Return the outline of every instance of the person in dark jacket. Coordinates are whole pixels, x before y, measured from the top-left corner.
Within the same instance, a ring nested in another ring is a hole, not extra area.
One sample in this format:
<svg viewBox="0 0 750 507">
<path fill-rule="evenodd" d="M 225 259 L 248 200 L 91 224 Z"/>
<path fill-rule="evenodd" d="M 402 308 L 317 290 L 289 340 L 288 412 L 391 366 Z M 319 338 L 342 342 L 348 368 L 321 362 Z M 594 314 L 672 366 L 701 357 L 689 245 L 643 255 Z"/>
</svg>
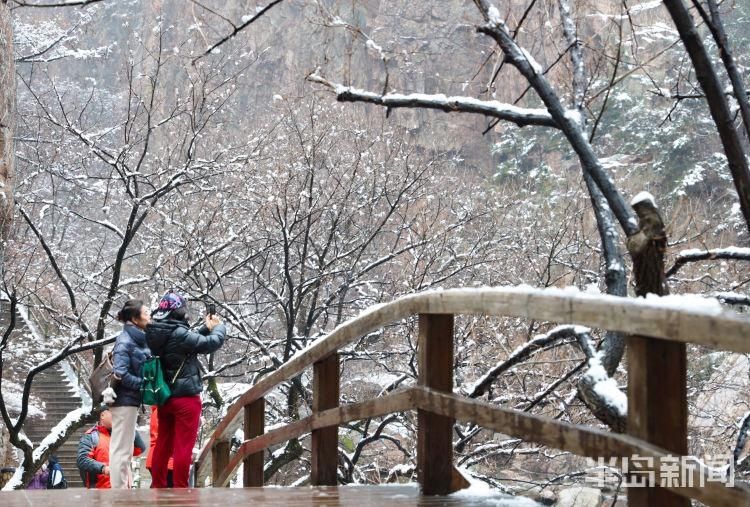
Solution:
<svg viewBox="0 0 750 507">
<path fill-rule="evenodd" d="M 76 462 L 80 472 L 86 488 L 106 489 L 111 487 L 110 478 L 110 446 L 112 431 L 112 418 L 111 411 L 105 408 L 101 411 L 98 424 L 86 431 L 79 441 Z M 145 443 L 136 431 L 133 443 L 134 448 L 133 456 L 138 456 L 145 451 Z"/>
<path fill-rule="evenodd" d="M 163 296 L 156 311 L 152 315 L 153 319 L 146 330 L 146 340 L 153 354 L 160 357 L 166 380 L 170 385 L 172 394 L 168 401 L 157 411 L 159 434 L 154 450 L 152 462 L 152 488 L 167 488 L 168 461 L 173 456 L 173 484 L 175 488 L 187 488 L 193 448 L 197 438 L 201 412 L 201 393 L 203 388 L 200 363 L 196 355 L 215 352 L 223 345 L 226 332 L 224 324 L 214 315 L 207 315 L 203 326 L 196 333 L 190 330 L 187 319 L 187 303 L 184 297 L 170 290 Z"/>
<path fill-rule="evenodd" d="M 148 308 L 139 300 L 128 300 L 118 314 L 117 319 L 124 324 L 123 330 L 116 340 L 113 352 L 113 375 L 117 382 L 115 389 L 115 400 L 111 405 L 113 431 L 110 446 L 110 480 L 112 489 L 128 489 L 133 486 L 130 465 L 136 429 L 136 419 L 141 400 L 140 388 L 143 381 L 142 372 L 143 363 L 152 356 L 146 341 L 144 330 L 151 320 Z"/>
<path fill-rule="evenodd" d="M 67 480 L 65 479 L 63 469 L 56 455 L 50 455 L 48 462 L 48 466 L 47 489 L 67 489 Z"/>
</svg>

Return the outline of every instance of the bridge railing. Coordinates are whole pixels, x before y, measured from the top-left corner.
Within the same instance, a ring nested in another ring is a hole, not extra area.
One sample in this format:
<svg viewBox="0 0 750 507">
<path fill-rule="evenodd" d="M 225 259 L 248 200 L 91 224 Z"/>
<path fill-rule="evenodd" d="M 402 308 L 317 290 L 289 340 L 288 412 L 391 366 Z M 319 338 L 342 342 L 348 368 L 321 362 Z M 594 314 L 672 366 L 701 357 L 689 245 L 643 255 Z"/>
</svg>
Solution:
<svg viewBox="0 0 750 507">
<path fill-rule="evenodd" d="M 660 462 L 687 453 L 687 404 L 683 365 L 671 353 L 690 343 L 741 353 L 750 353 L 750 319 L 735 313 L 701 305 L 690 307 L 675 298 L 635 299 L 551 289 L 516 288 L 455 289 L 414 294 L 367 310 L 309 346 L 245 392 L 230 408 L 202 450 L 197 465 L 198 485 L 210 474 L 213 486 L 226 486 L 240 463 L 244 463 L 244 487 L 263 487 L 263 451 L 271 446 L 311 433 L 312 441 L 311 481 L 312 485 L 337 485 L 338 426 L 348 422 L 411 410 L 418 411 L 417 452 L 418 478 L 423 494 L 447 494 L 463 487 L 462 478 L 454 471 L 452 438 L 454 421 L 470 422 L 494 431 L 588 457 L 618 459 L 635 455 L 655 459 L 651 468 L 656 484 L 660 484 Z M 514 317 L 582 325 L 628 334 L 628 346 L 638 351 L 628 359 L 628 434 L 616 434 L 501 407 L 453 394 L 453 315 L 476 315 Z M 418 384 L 375 399 L 344 405 L 339 404 L 339 350 L 365 335 L 413 315 L 419 315 Z M 689 497 L 710 505 L 750 505 L 750 490 L 741 486 L 730 487 L 707 479 L 709 470 L 699 462 L 682 470 L 685 485 L 662 480 L 667 487 L 644 488 L 647 492 L 632 492 L 632 505 L 689 505 Z M 265 395 L 281 383 L 291 379 L 313 366 L 313 402 L 312 415 L 268 432 L 264 431 Z M 230 438 L 244 420 L 245 441 L 234 455 L 230 455 Z M 663 439 L 660 433 L 668 433 L 680 453 L 653 444 Z M 669 400 L 656 398 L 648 393 L 650 389 Z M 675 377 L 678 382 L 664 382 Z M 663 492 L 653 497 L 653 490 Z"/>
</svg>

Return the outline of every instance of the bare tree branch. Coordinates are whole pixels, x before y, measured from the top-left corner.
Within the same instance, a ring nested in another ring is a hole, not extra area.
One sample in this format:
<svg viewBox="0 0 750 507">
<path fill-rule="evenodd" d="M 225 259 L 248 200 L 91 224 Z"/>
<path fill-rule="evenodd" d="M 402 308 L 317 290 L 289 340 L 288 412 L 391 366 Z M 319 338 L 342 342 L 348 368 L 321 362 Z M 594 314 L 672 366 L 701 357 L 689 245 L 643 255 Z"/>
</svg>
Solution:
<svg viewBox="0 0 750 507">
<path fill-rule="evenodd" d="M 590 195 L 600 237 L 604 264 L 606 293 L 623 297 L 627 295 L 627 280 L 623 255 L 619 247 L 620 239 L 614 224 L 614 217 L 605 197 L 588 171 L 583 171 L 584 180 Z M 581 117 L 581 128 L 585 130 L 586 121 L 585 96 L 587 83 L 581 42 L 578 38 L 569 0 L 559 0 L 559 8 L 563 24 L 563 32 L 568 44 L 573 71 L 573 105 Z M 607 332 L 603 346 L 603 356 L 602 361 L 608 374 L 613 375 L 623 357 L 625 349 L 625 339 L 621 333 Z M 615 66 L 615 76 L 617 71 L 617 66 Z"/>
<path fill-rule="evenodd" d="M 664 4 L 669 12 L 678 31 L 696 72 L 696 77 L 706 95 L 707 103 L 722 142 L 732 178 L 737 192 L 741 208 L 748 230 L 750 230 L 750 168 L 734 124 L 734 120 L 721 83 L 705 47 L 689 12 L 682 0 L 664 0 Z"/>
<path fill-rule="evenodd" d="M 575 340 L 580 332 L 575 326 L 569 326 L 559 326 L 547 333 L 540 335 L 518 347 L 508 358 L 502 361 L 492 368 L 477 381 L 474 384 L 466 395 L 471 398 L 476 398 L 486 393 L 494 382 L 499 376 L 513 367 L 526 360 L 538 351 L 552 344 L 561 342 Z M 584 331 L 588 334 L 588 329 Z"/>
<path fill-rule="evenodd" d="M 710 11 L 710 17 L 708 16 L 700 3 L 694 0 L 693 3 L 711 32 L 714 39 L 717 44 L 720 56 L 731 82 L 734 95 L 739 105 L 746 134 L 750 139 L 750 103 L 748 100 L 748 93 L 743 80 L 732 53 L 716 0 L 706 0 Z"/>
<path fill-rule="evenodd" d="M 83 320 L 78 307 L 77 300 L 74 291 L 58 263 L 54 254 L 44 237 L 21 206 L 17 204 L 17 209 L 39 241 L 57 277 L 65 289 L 69 299 L 69 303 L 77 323 L 88 337 L 93 338 L 91 331 Z"/>
<path fill-rule="evenodd" d="M 85 6 L 103 1 L 104 0 L 63 0 L 59 2 L 36 3 L 24 0 L 10 0 L 19 7 L 44 8 L 66 7 L 81 6 Z"/>
<path fill-rule="evenodd" d="M 273 0 L 267 5 L 250 18 L 238 26 L 235 26 L 233 31 L 210 47 L 202 54 L 194 59 L 193 62 L 194 63 L 213 52 L 240 32 L 252 24 L 274 7 L 284 0 Z"/>
</svg>

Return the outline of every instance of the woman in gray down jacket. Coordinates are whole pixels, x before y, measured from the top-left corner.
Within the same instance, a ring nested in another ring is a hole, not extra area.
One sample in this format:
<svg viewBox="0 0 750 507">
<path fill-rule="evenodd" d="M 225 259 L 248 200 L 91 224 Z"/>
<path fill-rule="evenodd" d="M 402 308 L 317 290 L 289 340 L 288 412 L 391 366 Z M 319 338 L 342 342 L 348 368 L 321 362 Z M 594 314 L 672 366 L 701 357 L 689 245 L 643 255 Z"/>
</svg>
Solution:
<svg viewBox="0 0 750 507">
<path fill-rule="evenodd" d="M 141 403 L 142 365 L 151 355 L 146 342 L 145 329 L 151 320 L 148 308 L 139 300 L 128 300 L 118 314 L 117 319 L 124 324 L 123 330 L 117 338 L 113 351 L 113 374 L 117 381 L 115 401 L 110 405 L 112 416 L 112 434 L 110 442 L 110 473 L 111 487 L 127 489 L 132 486 L 132 479 L 130 465 L 136 429 L 137 410 Z"/>
<path fill-rule="evenodd" d="M 152 314 L 153 320 L 146 330 L 146 339 L 154 355 L 160 356 L 166 380 L 171 386 L 171 397 L 158 411 L 158 434 L 152 460 L 152 488 L 167 488 L 168 460 L 173 456 L 173 487 L 178 488 L 187 488 L 192 453 L 197 437 L 200 422 L 202 382 L 201 368 L 197 355 L 215 352 L 223 345 L 226 331 L 223 323 L 215 315 L 207 315 L 203 326 L 196 333 L 190 330 L 187 320 L 187 301 L 180 295 L 171 290 L 161 298 L 158 309 Z"/>
</svg>

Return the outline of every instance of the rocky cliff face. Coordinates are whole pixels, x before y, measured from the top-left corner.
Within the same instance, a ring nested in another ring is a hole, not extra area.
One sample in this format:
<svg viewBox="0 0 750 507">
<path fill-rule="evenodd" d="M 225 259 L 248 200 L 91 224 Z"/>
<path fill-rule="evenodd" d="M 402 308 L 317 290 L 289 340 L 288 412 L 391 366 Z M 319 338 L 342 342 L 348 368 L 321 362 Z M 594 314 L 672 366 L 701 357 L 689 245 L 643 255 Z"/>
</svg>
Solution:
<svg viewBox="0 0 750 507">
<path fill-rule="evenodd" d="M 398 0 L 361 0 L 353 2 L 286 0 L 214 53 L 193 64 L 189 61 L 233 30 L 227 19 L 238 25 L 266 1 L 203 1 L 204 10 L 195 3 L 178 0 L 128 0 L 100 4 L 86 9 L 29 9 L 13 14 L 33 28 L 49 20 L 75 33 L 75 39 L 65 43 L 68 49 L 89 51 L 104 48 L 97 56 L 81 58 L 81 53 L 42 66 L 58 82 L 68 81 L 81 87 L 94 86 L 122 93 L 128 88 L 124 69 L 139 43 L 156 50 L 161 27 L 161 45 L 167 57 L 183 59 L 190 71 L 169 75 L 175 86 L 187 90 L 186 72 L 206 72 L 212 67 L 232 65 L 242 60 L 255 60 L 238 83 L 233 118 L 225 127 L 246 131 L 258 126 L 285 103 L 278 101 L 317 94 L 321 101 L 333 101 L 332 94 L 304 80 L 315 69 L 332 80 L 372 91 L 441 93 L 490 98 L 486 85 L 494 72 L 493 63 L 486 64 L 495 44 L 474 30 L 479 18 L 475 8 L 469 2 L 429 2 Z M 391 127 L 400 128 L 424 149 L 445 149 L 484 167 L 490 163 L 492 136 L 481 136 L 489 121 L 477 115 L 455 115 L 423 110 L 396 110 L 387 121 Z M 386 111 L 372 106 L 352 105 L 369 121 L 383 120 Z M 498 99 L 524 88 L 505 83 Z M 21 65 L 22 74 L 29 65 Z"/>
</svg>

